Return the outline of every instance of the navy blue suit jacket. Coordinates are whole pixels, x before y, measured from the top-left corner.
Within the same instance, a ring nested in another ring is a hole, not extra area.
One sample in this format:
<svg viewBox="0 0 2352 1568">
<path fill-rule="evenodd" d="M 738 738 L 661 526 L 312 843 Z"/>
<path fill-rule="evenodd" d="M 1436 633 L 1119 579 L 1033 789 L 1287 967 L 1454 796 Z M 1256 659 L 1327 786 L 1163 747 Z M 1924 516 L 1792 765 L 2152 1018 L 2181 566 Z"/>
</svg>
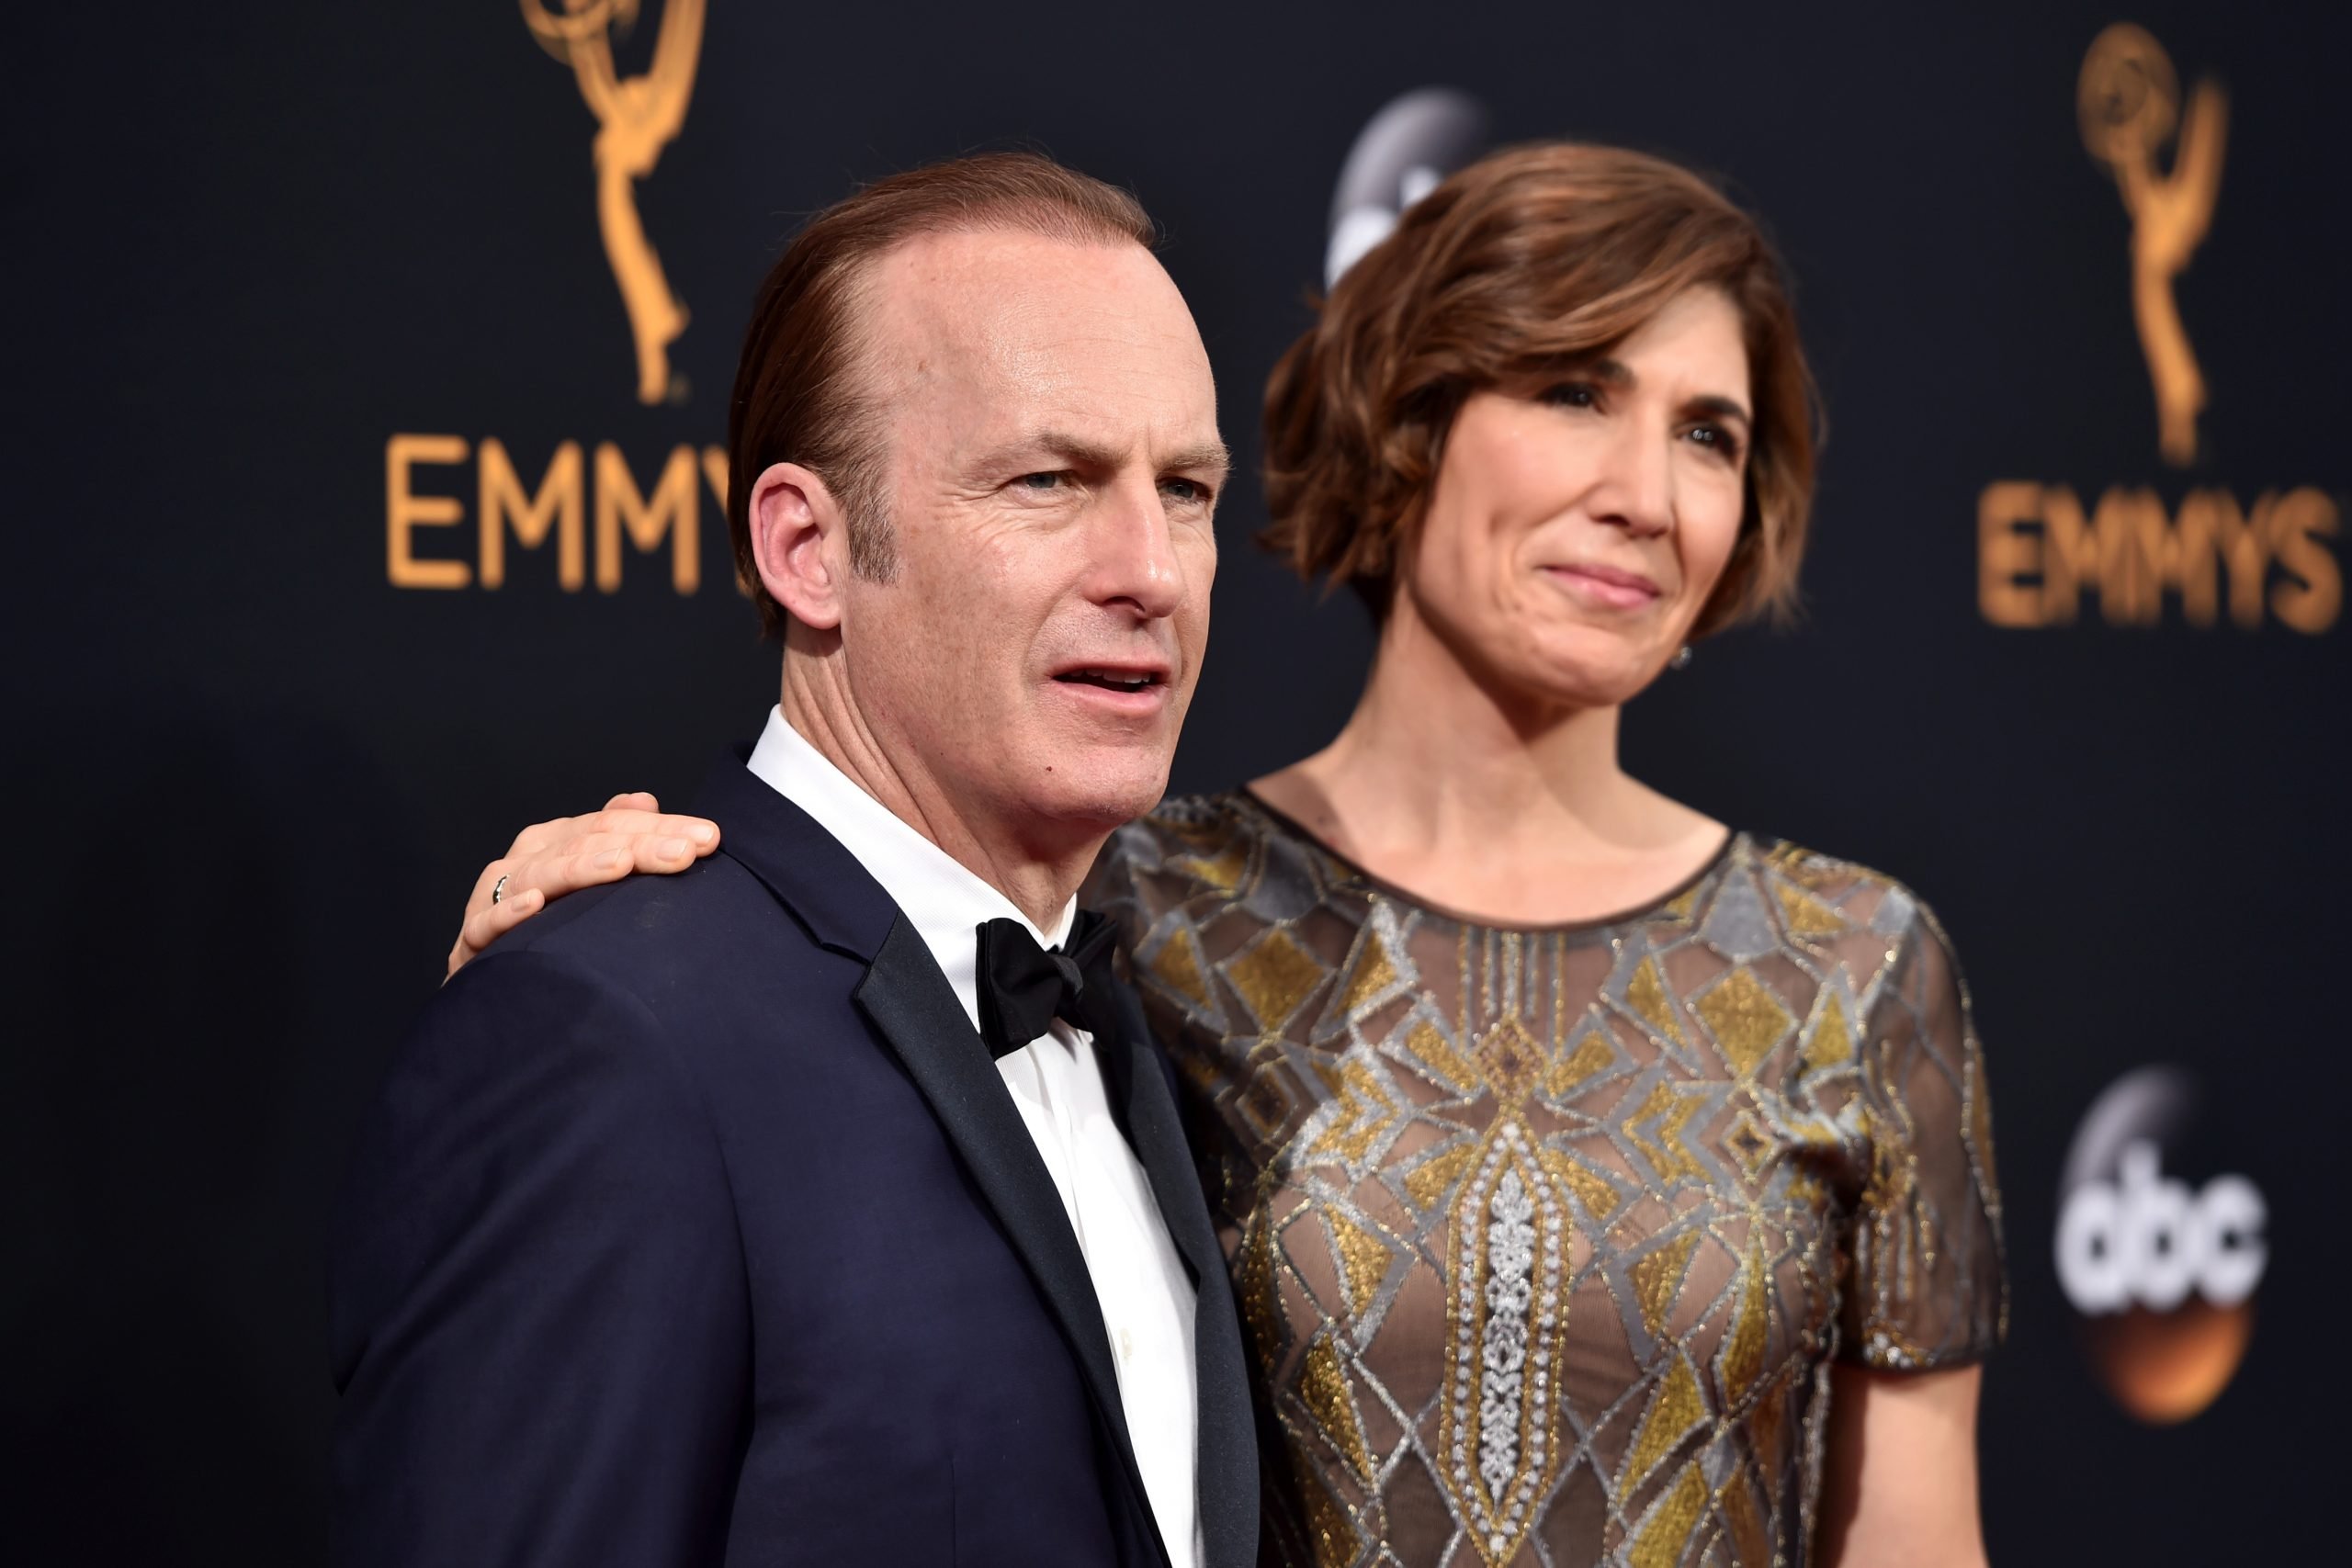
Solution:
<svg viewBox="0 0 2352 1568">
<path fill-rule="evenodd" d="M 737 762 L 729 762 L 696 806 L 722 826 L 722 850 L 681 876 L 639 878 L 563 899 L 478 959 L 444 988 L 397 1056 L 364 1130 L 331 1235 L 332 1345 L 342 1401 L 334 1443 L 335 1551 L 346 1564 L 1072 1564 L 1165 1563 L 1121 1414 L 1113 1362 L 1085 1265 L 1053 1184 L 987 1052 L 921 938 L 845 848 Z M 1243 1568 L 1256 1553 L 1257 1483 L 1253 1429 L 1230 1289 L 1161 1066 L 1128 996 L 1125 1038 L 1097 1041 L 1115 1106 L 1196 1284 L 1202 1517 L 1208 1563 Z"/>
</svg>

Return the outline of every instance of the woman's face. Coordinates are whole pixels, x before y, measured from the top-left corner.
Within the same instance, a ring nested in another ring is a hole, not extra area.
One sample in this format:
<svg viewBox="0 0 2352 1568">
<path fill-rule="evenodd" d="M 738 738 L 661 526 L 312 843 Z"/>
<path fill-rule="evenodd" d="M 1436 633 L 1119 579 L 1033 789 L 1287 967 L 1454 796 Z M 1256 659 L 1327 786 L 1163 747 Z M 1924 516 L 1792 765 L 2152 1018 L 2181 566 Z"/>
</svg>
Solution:
<svg viewBox="0 0 2352 1568">
<path fill-rule="evenodd" d="M 1751 422 L 1749 369 L 1737 310 L 1721 290 L 1702 287 L 1680 295 L 1620 345 L 1532 399 L 1482 391 L 1464 401 L 1450 430 L 1415 560 L 1398 587 L 1399 606 L 1419 615 L 1465 664 L 1538 702 L 1581 707 L 1618 705 L 1643 689 L 1681 646 L 1729 560 L 1741 524 Z"/>
</svg>

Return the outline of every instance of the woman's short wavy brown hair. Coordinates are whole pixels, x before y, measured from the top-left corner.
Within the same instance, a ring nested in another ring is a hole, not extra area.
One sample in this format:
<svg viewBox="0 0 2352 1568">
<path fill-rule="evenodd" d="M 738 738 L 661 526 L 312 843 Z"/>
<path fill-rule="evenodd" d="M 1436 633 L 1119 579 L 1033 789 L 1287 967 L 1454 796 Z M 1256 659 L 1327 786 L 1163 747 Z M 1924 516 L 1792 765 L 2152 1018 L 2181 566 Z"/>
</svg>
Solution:
<svg viewBox="0 0 2352 1568">
<path fill-rule="evenodd" d="M 1498 151 L 1452 175 L 1404 214 L 1396 231 L 1339 279 L 1312 327 L 1283 356 L 1267 386 L 1264 422 L 1267 496 L 1272 522 L 1261 539 L 1306 575 L 1351 584 L 1384 616 L 1400 569 L 1416 542 L 1453 415 L 1474 390 L 1541 391 L 1566 368 L 1619 344 L 1687 288 L 1713 286 L 1731 298 L 1744 325 L 1754 402 L 1744 514 L 1733 557 L 1694 629 L 1702 634 L 1793 603 L 1813 488 L 1819 410 L 1780 264 L 1758 224 L 1706 179 L 1668 160 L 1609 146 L 1549 142 Z"/>
</svg>

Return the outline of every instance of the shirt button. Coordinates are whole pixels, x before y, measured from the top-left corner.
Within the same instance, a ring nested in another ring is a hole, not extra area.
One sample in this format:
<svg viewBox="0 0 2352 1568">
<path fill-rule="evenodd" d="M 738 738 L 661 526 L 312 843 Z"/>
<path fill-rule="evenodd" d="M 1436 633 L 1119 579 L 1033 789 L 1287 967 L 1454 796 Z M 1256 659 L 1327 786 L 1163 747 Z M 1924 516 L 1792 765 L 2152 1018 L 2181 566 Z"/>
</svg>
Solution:
<svg viewBox="0 0 2352 1568">
<path fill-rule="evenodd" d="M 1134 1353 L 1130 1331 L 1124 1326 L 1119 1330 L 1118 1338 L 1119 1356 L 1123 1364 L 1132 1360 Z"/>
</svg>

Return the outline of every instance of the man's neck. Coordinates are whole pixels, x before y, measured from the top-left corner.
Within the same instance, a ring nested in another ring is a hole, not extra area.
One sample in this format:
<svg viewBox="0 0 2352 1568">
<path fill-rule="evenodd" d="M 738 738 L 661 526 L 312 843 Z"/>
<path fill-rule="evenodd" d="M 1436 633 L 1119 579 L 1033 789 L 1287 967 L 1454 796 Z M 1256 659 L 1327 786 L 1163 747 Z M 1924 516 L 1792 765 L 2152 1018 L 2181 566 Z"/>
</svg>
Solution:
<svg viewBox="0 0 2352 1568">
<path fill-rule="evenodd" d="M 1002 895 L 1042 931 L 1052 931 L 1084 880 L 1108 834 L 1056 834 L 1043 830 L 1024 834 L 1017 825 L 980 818 L 951 798 L 923 769 L 897 761 L 840 689 L 839 678 L 829 669 L 809 670 L 809 660 L 786 659 L 780 705 L 786 721 L 835 768 L 904 823 Z"/>
</svg>

